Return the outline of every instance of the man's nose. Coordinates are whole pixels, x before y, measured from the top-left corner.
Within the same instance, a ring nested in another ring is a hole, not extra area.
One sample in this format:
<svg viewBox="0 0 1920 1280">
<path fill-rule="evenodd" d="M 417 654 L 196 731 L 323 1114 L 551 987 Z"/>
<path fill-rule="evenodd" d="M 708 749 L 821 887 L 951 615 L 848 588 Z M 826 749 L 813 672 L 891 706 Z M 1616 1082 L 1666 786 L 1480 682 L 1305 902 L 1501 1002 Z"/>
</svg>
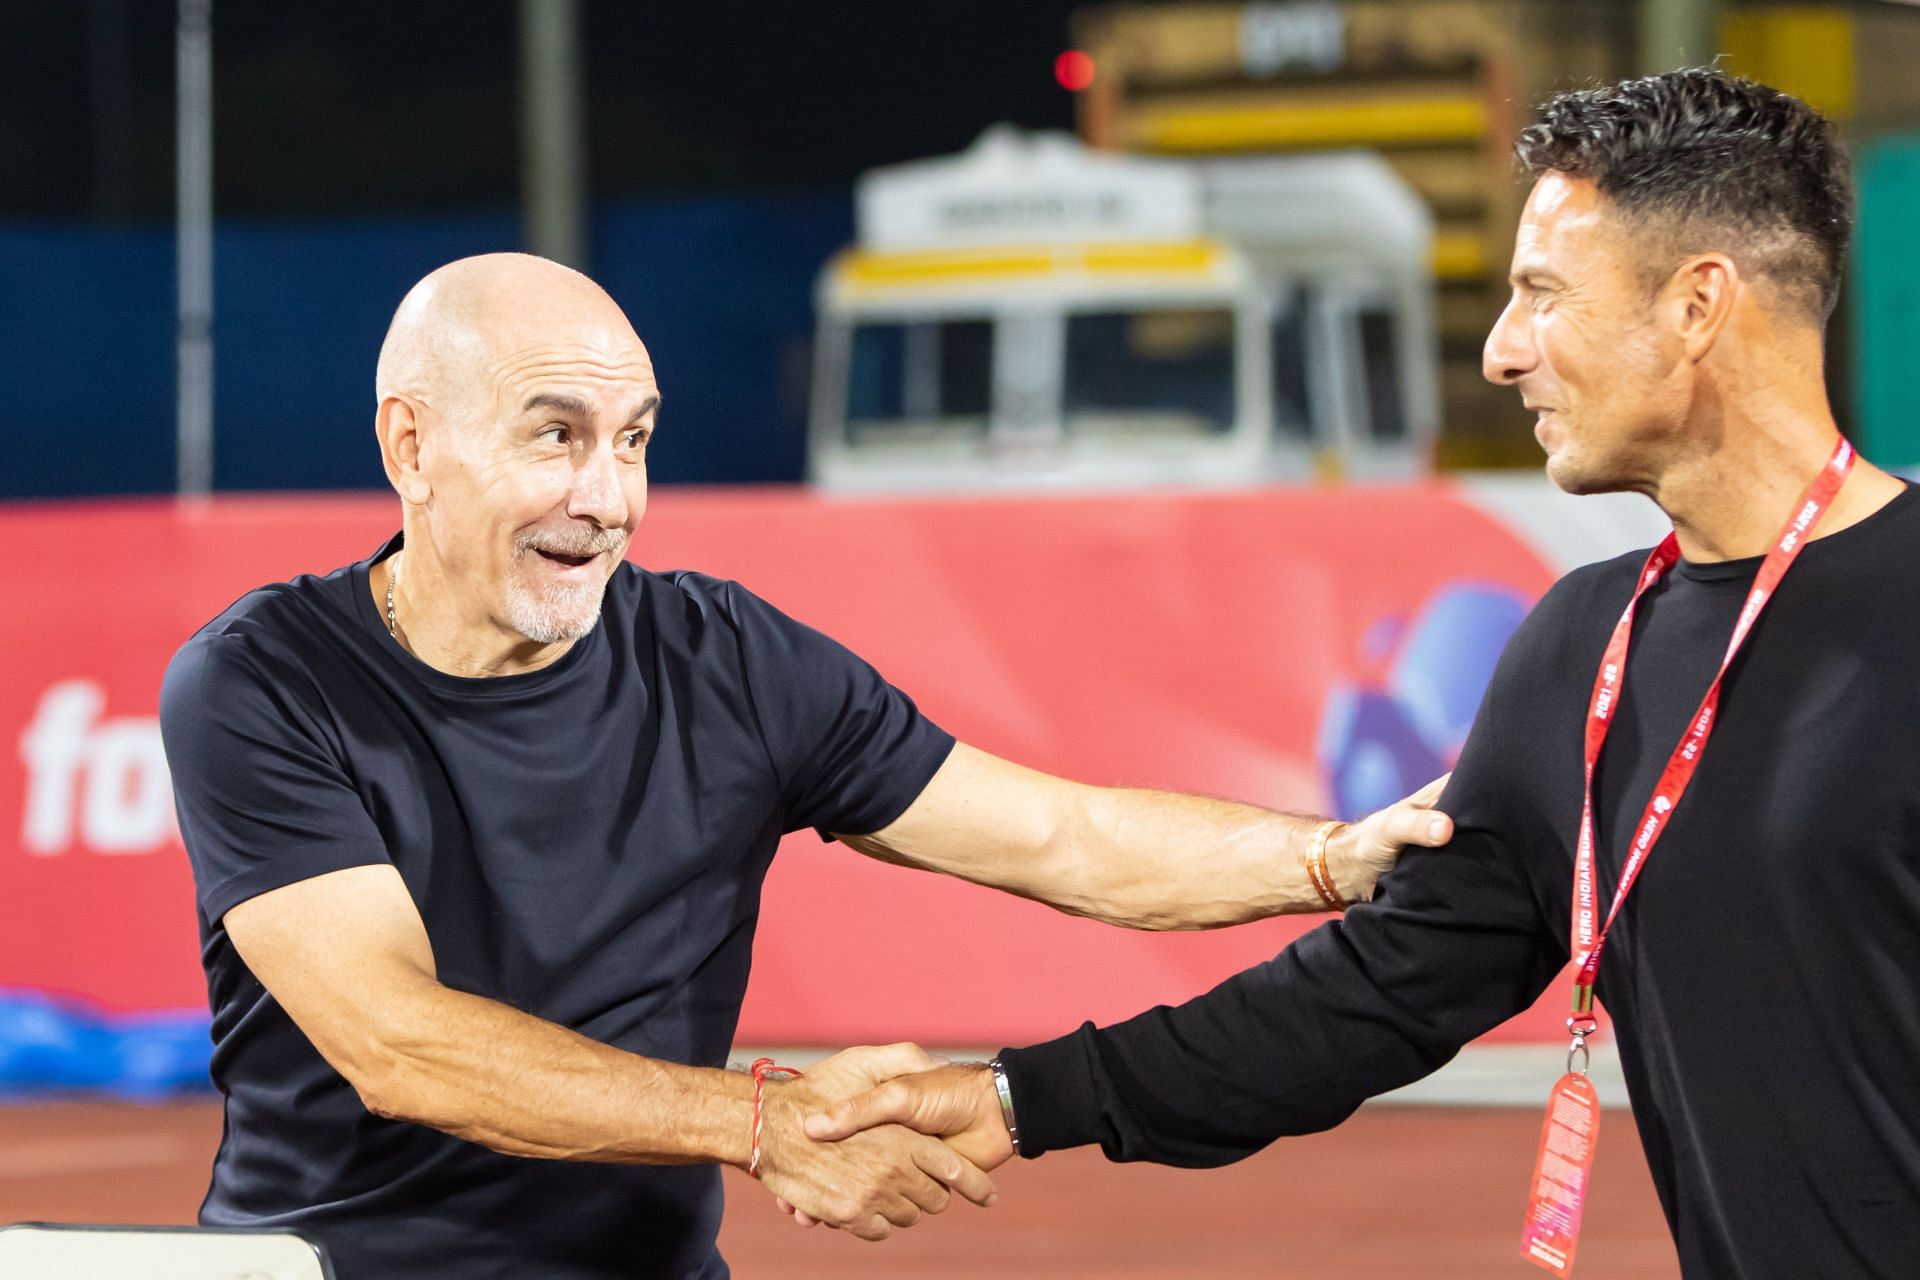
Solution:
<svg viewBox="0 0 1920 1280">
<path fill-rule="evenodd" d="M 1483 376 L 1495 385 L 1512 386 L 1533 370 L 1536 361 L 1531 338 L 1517 299 L 1510 299 L 1488 335 L 1483 348 Z"/>
<path fill-rule="evenodd" d="M 576 465 L 567 513 L 576 518 L 589 519 L 606 528 L 621 527 L 627 522 L 628 506 L 619 473 L 620 463 L 614 459 L 610 449 L 594 449 L 584 455 Z"/>
</svg>

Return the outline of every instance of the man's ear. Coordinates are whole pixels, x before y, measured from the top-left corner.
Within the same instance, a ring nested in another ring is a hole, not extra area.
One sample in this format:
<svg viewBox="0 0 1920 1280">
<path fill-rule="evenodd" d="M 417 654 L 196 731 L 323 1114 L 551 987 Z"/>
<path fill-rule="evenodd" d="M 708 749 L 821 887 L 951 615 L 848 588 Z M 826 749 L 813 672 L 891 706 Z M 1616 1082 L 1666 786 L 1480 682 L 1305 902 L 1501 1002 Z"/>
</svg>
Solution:
<svg viewBox="0 0 1920 1280">
<path fill-rule="evenodd" d="M 422 466 L 420 406 L 408 398 L 397 394 L 385 397 L 379 405 L 376 416 L 376 429 L 384 468 L 390 483 L 405 503 L 417 506 L 425 504 L 432 494 Z"/>
<path fill-rule="evenodd" d="M 1745 285 L 1735 261 L 1721 253 L 1709 253 L 1687 258 L 1675 271 L 1662 291 L 1662 306 L 1678 330 L 1688 359 L 1696 363 L 1705 358 L 1731 319 Z"/>
</svg>

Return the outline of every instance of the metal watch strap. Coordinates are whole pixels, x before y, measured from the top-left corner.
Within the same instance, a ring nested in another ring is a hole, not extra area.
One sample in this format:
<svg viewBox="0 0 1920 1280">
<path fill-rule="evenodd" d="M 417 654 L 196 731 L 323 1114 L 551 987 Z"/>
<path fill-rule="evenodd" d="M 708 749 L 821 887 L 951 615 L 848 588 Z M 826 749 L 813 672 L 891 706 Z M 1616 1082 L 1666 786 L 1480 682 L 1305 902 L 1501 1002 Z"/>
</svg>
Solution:
<svg viewBox="0 0 1920 1280">
<path fill-rule="evenodd" d="M 996 1055 L 989 1063 L 1001 1109 L 1002 1117 L 1010 1140 L 1012 1152 L 1016 1155 L 1020 1154 L 1020 1140 L 1010 1085 L 1004 1066 Z"/>
</svg>

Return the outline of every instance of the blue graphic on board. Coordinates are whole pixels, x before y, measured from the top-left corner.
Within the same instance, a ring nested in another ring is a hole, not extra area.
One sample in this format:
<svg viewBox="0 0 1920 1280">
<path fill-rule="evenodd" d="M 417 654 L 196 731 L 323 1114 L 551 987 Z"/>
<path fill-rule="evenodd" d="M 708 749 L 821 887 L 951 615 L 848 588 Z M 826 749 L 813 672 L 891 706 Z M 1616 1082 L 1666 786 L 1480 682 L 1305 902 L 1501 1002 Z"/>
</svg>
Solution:
<svg viewBox="0 0 1920 1280">
<path fill-rule="evenodd" d="M 0 1096 L 60 1090 L 87 1090 L 145 1099 L 210 1089 L 209 1067 L 212 1047 L 208 1014 L 198 1010 L 108 1015 L 77 1002 L 61 1000 L 37 991 L 0 989 Z"/>
<path fill-rule="evenodd" d="M 1431 596 L 1410 620 L 1396 614 L 1380 620 L 1362 640 L 1358 666 L 1362 671 L 1382 673 L 1332 687 L 1322 714 L 1316 754 L 1333 798 L 1334 816 L 1351 821 L 1399 799 L 1453 767 L 1503 647 L 1531 607 L 1528 598 L 1504 585 L 1470 580 L 1450 583 Z"/>
</svg>

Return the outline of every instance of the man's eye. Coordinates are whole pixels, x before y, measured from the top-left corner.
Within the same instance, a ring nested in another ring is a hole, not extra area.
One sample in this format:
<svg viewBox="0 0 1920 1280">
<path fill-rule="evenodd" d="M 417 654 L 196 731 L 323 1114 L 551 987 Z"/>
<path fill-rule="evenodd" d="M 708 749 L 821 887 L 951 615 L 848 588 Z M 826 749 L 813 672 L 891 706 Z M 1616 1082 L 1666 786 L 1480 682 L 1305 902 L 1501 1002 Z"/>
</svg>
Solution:
<svg viewBox="0 0 1920 1280">
<path fill-rule="evenodd" d="M 558 443 L 565 443 L 569 438 L 569 429 L 561 425 L 552 425 L 538 433 L 537 439 L 548 440 Z"/>
<path fill-rule="evenodd" d="M 648 433 L 637 430 L 627 433 L 625 443 L 630 448 L 643 448 L 648 440 Z"/>
</svg>

